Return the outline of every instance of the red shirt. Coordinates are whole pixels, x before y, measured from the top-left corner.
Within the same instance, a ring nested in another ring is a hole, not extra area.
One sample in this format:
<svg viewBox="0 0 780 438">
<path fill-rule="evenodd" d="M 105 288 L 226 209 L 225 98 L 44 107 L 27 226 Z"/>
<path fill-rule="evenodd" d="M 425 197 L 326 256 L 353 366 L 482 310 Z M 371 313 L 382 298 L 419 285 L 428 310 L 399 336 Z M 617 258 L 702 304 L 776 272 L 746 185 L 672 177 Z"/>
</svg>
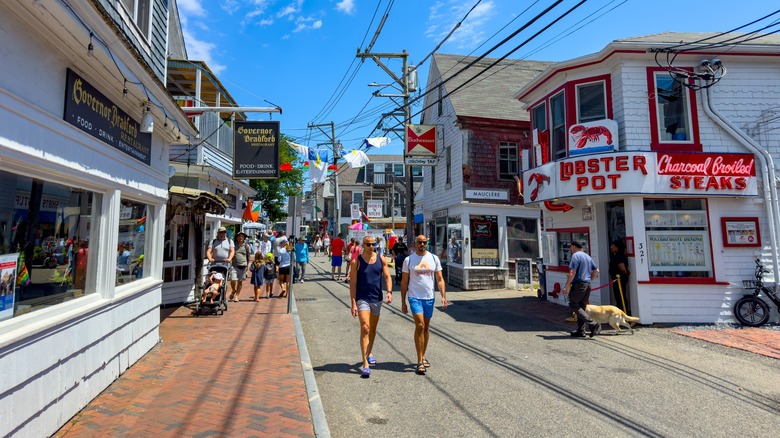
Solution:
<svg viewBox="0 0 780 438">
<path fill-rule="evenodd" d="M 332 240 L 331 245 L 331 252 L 332 256 L 339 256 L 339 257 L 343 255 L 343 250 L 345 246 L 345 242 L 341 238 L 337 238 Z"/>
</svg>

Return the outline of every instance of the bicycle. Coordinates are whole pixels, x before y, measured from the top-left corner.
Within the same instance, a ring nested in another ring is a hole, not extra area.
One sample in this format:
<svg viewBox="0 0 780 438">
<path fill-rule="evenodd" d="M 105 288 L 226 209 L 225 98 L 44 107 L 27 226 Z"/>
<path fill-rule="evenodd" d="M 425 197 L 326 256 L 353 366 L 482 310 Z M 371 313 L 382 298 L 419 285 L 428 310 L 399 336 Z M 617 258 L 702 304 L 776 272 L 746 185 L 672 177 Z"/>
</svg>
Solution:
<svg viewBox="0 0 780 438">
<path fill-rule="evenodd" d="M 768 304 L 758 296 L 762 293 L 768 298 L 780 309 L 780 298 L 778 294 L 776 286 L 772 287 L 765 286 L 763 280 L 763 274 L 770 272 L 763 265 L 759 259 L 756 259 L 755 280 L 743 280 L 743 288 L 748 289 L 753 289 L 753 293 L 742 297 L 734 304 L 734 317 L 743 325 L 753 327 L 757 327 L 766 323 L 770 316 L 770 308 Z"/>
</svg>

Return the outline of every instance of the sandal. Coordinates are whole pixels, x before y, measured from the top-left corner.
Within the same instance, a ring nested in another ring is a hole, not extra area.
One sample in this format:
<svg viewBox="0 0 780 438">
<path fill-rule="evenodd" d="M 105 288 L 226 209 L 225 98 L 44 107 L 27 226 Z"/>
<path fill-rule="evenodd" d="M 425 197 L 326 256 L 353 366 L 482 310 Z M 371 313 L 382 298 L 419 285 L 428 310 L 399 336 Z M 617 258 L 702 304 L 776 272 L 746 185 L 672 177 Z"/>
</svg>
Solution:
<svg viewBox="0 0 780 438">
<path fill-rule="evenodd" d="M 431 365 L 427 359 L 425 358 L 424 358 L 422 363 L 426 369 L 427 368 L 431 366 Z"/>
<path fill-rule="evenodd" d="M 427 370 L 424 365 L 423 363 L 418 363 L 417 366 L 415 373 L 419 375 L 425 375 Z"/>
<path fill-rule="evenodd" d="M 361 377 L 364 378 L 369 378 L 370 376 L 370 368 L 366 367 L 361 369 Z"/>
<path fill-rule="evenodd" d="M 371 365 L 376 365 L 377 363 L 376 359 L 373 355 L 369 355 L 367 359 L 368 364 Z"/>
</svg>

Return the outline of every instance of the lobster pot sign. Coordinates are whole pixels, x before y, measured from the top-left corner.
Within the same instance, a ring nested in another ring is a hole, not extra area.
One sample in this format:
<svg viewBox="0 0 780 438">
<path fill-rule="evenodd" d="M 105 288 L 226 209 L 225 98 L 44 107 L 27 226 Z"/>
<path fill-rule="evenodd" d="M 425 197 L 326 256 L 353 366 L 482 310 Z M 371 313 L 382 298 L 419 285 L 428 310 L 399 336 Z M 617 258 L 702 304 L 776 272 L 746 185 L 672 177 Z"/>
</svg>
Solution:
<svg viewBox="0 0 780 438">
<path fill-rule="evenodd" d="M 243 121 L 245 122 L 235 122 L 233 172 L 233 179 L 275 179 L 279 177 L 279 144 L 280 126 L 279 122 Z"/>
<path fill-rule="evenodd" d="M 597 121 L 572 125 L 569 129 L 569 138 L 568 140 L 569 156 L 573 156 L 618 150 L 618 124 L 613 120 L 607 119 Z"/>
</svg>

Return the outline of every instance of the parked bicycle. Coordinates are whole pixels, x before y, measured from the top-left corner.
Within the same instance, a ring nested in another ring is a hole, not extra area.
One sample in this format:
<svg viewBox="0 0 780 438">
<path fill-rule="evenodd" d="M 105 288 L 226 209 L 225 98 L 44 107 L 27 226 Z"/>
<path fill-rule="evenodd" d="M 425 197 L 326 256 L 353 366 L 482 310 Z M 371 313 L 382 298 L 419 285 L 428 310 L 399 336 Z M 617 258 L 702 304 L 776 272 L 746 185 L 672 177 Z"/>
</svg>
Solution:
<svg viewBox="0 0 780 438">
<path fill-rule="evenodd" d="M 756 259 L 755 280 L 743 280 L 743 287 L 746 289 L 753 289 L 753 293 L 742 297 L 734 304 L 734 316 L 741 324 L 752 327 L 757 327 L 766 323 L 770 316 L 770 308 L 768 304 L 760 298 L 761 294 L 770 299 L 780 310 L 780 297 L 778 297 L 777 286 L 770 287 L 764 285 L 763 278 L 764 274 L 769 272 L 763 265 L 759 259 Z"/>
</svg>

